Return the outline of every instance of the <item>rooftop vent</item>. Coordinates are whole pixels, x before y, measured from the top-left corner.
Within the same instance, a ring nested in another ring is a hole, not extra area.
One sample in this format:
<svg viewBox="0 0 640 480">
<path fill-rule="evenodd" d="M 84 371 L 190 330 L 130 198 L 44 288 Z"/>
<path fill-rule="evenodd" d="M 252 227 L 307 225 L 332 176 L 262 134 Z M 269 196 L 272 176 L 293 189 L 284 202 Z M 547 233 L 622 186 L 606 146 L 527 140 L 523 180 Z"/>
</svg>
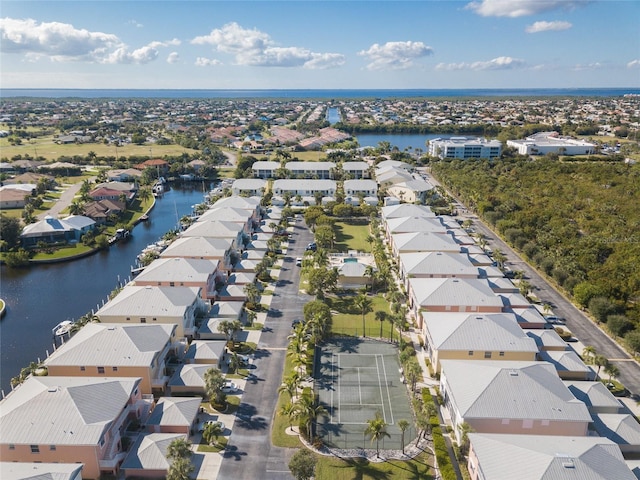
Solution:
<svg viewBox="0 0 640 480">
<path fill-rule="evenodd" d="M 510 376 L 518 376 L 518 371 L 516 370 L 510 370 L 509 373 Z"/>
<path fill-rule="evenodd" d="M 573 459 L 571 458 L 567 458 L 562 461 L 562 466 L 567 469 L 573 469 L 575 468 L 575 464 Z"/>
<path fill-rule="evenodd" d="M 57 392 L 58 388 L 59 387 L 54 386 L 53 387 L 49 387 L 47 391 L 50 393 L 54 393 Z"/>
</svg>

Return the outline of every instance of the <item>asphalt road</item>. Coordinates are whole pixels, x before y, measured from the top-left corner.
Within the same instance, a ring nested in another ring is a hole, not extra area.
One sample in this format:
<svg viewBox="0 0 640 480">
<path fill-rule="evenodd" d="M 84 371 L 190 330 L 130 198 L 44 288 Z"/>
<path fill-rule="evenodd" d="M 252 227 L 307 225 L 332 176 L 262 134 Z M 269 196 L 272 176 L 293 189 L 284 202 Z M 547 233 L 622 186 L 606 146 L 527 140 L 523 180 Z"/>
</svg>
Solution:
<svg viewBox="0 0 640 480">
<path fill-rule="evenodd" d="M 300 267 L 295 267 L 295 258 L 303 256 L 306 246 L 313 240 L 312 235 L 301 220 L 296 221 L 294 231 L 274 293 L 254 362 L 256 379 L 247 382 L 238 411 L 236 421 L 217 477 L 224 480 L 239 479 L 254 479 L 267 480 L 294 479 L 288 468 L 289 461 L 295 450 L 272 446 L 271 431 L 278 395 L 277 391 L 281 383 L 288 342 L 287 337 L 291 332 L 291 323 L 294 318 L 302 318 L 302 307 L 311 300 L 309 296 L 299 293 Z"/>
<path fill-rule="evenodd" d="M 472 219 L 475 231 L 485 235 L 488 246 L 493 250 L 498 249 L 506 255 L 506 265 L 514 271 L 520 270 L 524 272 L 526 278 L 533 286 L 533 293 L 544 303 L 549 303 L 555 315 L 566 319 L 566 328 L 584 345 L 590 345 L 594 346 L 598 354 L 603 355 L 619 368 L 620 372 L 618 380 L 623 383 L 635 399 L 640 399 L 640 365 L 580 310 L 574 306 L 571 302 L 550 284 L 533 268 L 526 262 L 507 244 L 475 215 L 466 211 L 464 206 L 457 204 L 458 212 L 463 212 L 459 217 Z"/>
</svg>

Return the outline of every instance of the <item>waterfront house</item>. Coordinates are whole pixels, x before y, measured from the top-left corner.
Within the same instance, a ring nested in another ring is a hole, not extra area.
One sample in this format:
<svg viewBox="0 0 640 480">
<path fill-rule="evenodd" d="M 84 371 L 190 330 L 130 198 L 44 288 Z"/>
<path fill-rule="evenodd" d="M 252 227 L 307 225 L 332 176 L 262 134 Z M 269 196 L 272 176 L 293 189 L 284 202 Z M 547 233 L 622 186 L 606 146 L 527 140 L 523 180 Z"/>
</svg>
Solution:
<svg viewBox="0 0 640 480">
<path fill-rule="evenodd" d="M 163 392 L 167 381 L 166 366 L 168 358 L 176 355 L 179 349 L 184 348 L 176 337 L 176 325 L 126 324 L 90 323 L 81 329 L 69 340 L 55 350 L 44 362 L 50 377 L 140 377 L 140 390 L 145 394 Z"/>
<path fill-rule="evenodd" d="M 467 464 L 470 480 L 502 480 L 506 479 L 529 480 L 554 480 L 558 479 L 569 480 L 637 480 L 635 475 L 626 464 L 620 449 L 614 442 L 601 437 L 527 435 L 469 433 L 470 447 Z"/>
<path fill-rule="evenodd" d="M 207 221 L 206 220 L 194 223 L 181 233 L 181 238 L 192 237 L 217 238 L 230 240 L 234 249 L 244 249 L 244 246 L 250 237 L 251 232 L 248 228 L 247 223 L 242 223 L 230 221 L 213 220 Z"/>
<path fill-rule="evenodd" d="M 160 159 L 150 159 L 134 166 L 135 169 L 142 171 L 148 168 L 153 169 L 154 173 L 158 174 L 158 176 L 166 176 L 169 171 L 170 166 L 168 162 L 164 160 Z"/>
<path fill-rule="evenodd" d="M 222 263 L 218 266 L 220 270 L 227 270 L 231 268 L 231 261 L 232 257 L 235 253 L 235 240 L 228 238 L 183 237 L 180 237 L 173 242 L 160 254 L 160 258 L 190 258 L 197 259 L 218 260 Z"/>
<path fill-rule="evenodd" d="M 146 267 L 135 279 L 133 283 L 139 286 L 157 286 L 174 287 L 178 286 L 197 287 L 201 289 L 202 297 L 207 300 L 213 300 L 215 296 L 216 284 L 224 280 L 224 272 L 219 269 L 220 260 L 197 259 L 176 257 L 174 258 L 158 258 Z"/>
<path fill-rule="evenodd" d="M 145 433 L 138 436 L 136 440 L 131 447 L 127 455 L 122 464 L 121 468 L 124 473 L 125 478 L 135 477 L 136 478 L 166 478 L 169 469 L 172 463 L 171 459 L 167 458 L 167 452 L 170 444 L 174 441 L 182 439 L 187 440 L 187 435 L 176 433 Z"/>
<path fill-rule="evenodd" d="M 535 341 L 526 335 L 518 324 L 514 315 L 501 313 L 495 314 L 441 313 L 426 312 L 422 314 L 423 320 L 422 334 L 425 340 L 425 348 L 435 372 L 440 372 L 441 360 L 448 359 L 466 360 L 535 361 L 538 350 Z"/>
<path fill-rule="evenodd" d="M 267 184 L 267 180 L 260 178 L 255 178 L 253 179 L 238 179 L 234 181 L 231 190 L 233 195 L 236 196 L 246 195 L 253 196 L 262 196 L 266 190 Z"/>
<path fill-rule="evenodd" d="M 100 225 L 105 224 L 112 218 L 118 218 L 126 209 L 126 203 L 119 200 L 106 199 L 90 202 L 89 202 L 83 206 L 83 215 L 90 218 Z"/>
<path fill-rule="evenodd" d="M 83 477 L 97 479 L 103 474 L 117 475 L 119 466 L 126 454 L 121 436 L 131 422 L 144 422 L 153 399 L 142 395 L 138 378 L 59 377 L 43 376 L 31 376 L 0 403 L 0 456 L 3 462 L 83 463 Z"/>
<path fill-rule="evenodd" d="M 45 219 L 28 225 L 23 228 L 20 238 L 23 246 L 28 247 L 34 246 L 41 242 L 50 243 L 76 243 L 80 241 L 83 234 L 95 228 L 96 222 L 88 217 L 77 215 L 73 215 L 60 219 L 47 215 Z"/>
<path fill-rule="evenodd" d="M 525 362 L 488 360 L 484 361 L 452 360 L 441 360 L 440 390 L 457 442 L 461 440 L 460 424 L 466 423 L 477 433 L 502 433 L 532 435 L 559 435 L 586 436 L 592 419 L 585 404 L 576 399 L 558 376 L 553 365 L 541 361 Z"/>
<path fill-rule="evenodd" d="M 334 197 L 337 189 L 336 181 L 323 179 L 322 180 L 308 179 L 280 179 L 273 182 L 273 191 L 274 195 L 283 196 L 286 192 L 292 196 L 296 196 L 296 195 L 313 197 L 317 192 L 325 196 L 330 196 Z"/>
<path fill-rule="evenodd" d="M 147 324 L 177 324 L 176 334 L 178 338 L 194 336 L 195 331 L 195 322 L 196 314 L 208 311 L 201 297 L 201 289 L 197 287 L 182 287 L 144 286 L 126 285 L 116 296 L 110 300 L 95 313 L 103 323 Z"/>
<path fill-rule="evenodd" d="M 328 179 L 332 179 L 336 164 L 333 162 L 296 161 L 286 162 L 285 167 L 290 173 L 290 178 Z"/>
<path fill-rule="evenodd" d="M 197 421 L 197 416 L 200 410 L 202 398 L 198 396 L 196 397 L 160 397 L 155 404 L 147 420 L 145 425 L 148 432 L 157 433 L 181 433 L 186 435 L 190 434 L 194 425 Z"/>
<path fill-rule="evenodd" d="M 194 225 L 199 223 L 211 221 L 218 222 L 232 222 L 242 225 L 244 232 L 249 237 L 253 231 L 257 227 L 259 220 L 252 213 L 247 210 L 233 207 L 216 207 L 214 206 L 203 213 L 196 221 Z"/>
<path fill-rule="evenodd" d="M 142 176 L 142 171 L 132 168 L 127 169 L 113 169 L 107 171 L 107 179 L 111 182 L 139 182 Z"/>
</svg>

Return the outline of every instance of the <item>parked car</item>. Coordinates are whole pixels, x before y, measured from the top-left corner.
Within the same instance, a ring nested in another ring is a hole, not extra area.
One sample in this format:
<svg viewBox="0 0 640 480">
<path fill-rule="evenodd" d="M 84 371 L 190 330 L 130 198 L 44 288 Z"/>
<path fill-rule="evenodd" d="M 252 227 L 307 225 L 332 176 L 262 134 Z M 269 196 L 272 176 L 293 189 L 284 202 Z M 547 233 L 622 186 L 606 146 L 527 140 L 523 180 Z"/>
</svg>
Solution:
<svg viewBox="0 0 640 480">
<path fill-rule="evenodd" d="M 222 392 L 228 394 L 232 394 L 238 392 L 239 388 L 238 385 L 232 382 L 228 382 L 222 387 Z"/>
<path fill-rule="evenodd" d="M 313 243 L 309 243 L 306 248 L 306 251 L 316 251 L 317 249 L 317 245 L 314 241 Z"/>
<path fill-rule="evenodd" d="M 566 323 L 565 322 L 564 318 L 552 315 L 553 316 L 545 316 L 545 320 L 550 323 L 559 325 L 563 325 Z"/>
<path fill-rule="evenodd" d="M 297 318 L 293 320 L 291 325 L 293 329 L 294 328 L 302 322 L 300 319 Z"/>
<path fill-rule="evenodd" d="M 224 423 L 220 421 L 208 420 L 210 421 L 205 421 L 200 423 L 198 427 L 198 432 L 200 433 L 204 432 L 204 431 L 209 424 L 218 424 L 223 432 L 225 432 L 224 431 L 226 427 Z"/>
<path fill-rule="evenodd" d="M 297 257 L 299 258 L 296 258 L 296 266 L 301 266 L 302 262 L 302 258 L 301 257 Z"/>
</svg>

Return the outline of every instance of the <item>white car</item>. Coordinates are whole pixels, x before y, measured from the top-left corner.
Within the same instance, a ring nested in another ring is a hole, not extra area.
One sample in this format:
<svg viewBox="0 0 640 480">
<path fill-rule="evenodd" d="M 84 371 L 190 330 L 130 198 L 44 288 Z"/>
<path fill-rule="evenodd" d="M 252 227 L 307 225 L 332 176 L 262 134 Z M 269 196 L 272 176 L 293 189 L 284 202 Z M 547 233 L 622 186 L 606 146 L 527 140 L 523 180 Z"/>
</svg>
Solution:
<svg viewBox="0 0 640 480">
<path fill-rule="evenodd" d="M 297 257 L 299 258 L 296 258 L 296 266 L 301 266 L 302 262 L 302 258 L 301 257 Z"/>
<path fill-rule="evenodd" d="M 222 391 L 223 393 L 230 394 L 236 393 L 239 389 L 238 385 L 232 382 L 228 382 L 223 386 Z"/>
</svg>

